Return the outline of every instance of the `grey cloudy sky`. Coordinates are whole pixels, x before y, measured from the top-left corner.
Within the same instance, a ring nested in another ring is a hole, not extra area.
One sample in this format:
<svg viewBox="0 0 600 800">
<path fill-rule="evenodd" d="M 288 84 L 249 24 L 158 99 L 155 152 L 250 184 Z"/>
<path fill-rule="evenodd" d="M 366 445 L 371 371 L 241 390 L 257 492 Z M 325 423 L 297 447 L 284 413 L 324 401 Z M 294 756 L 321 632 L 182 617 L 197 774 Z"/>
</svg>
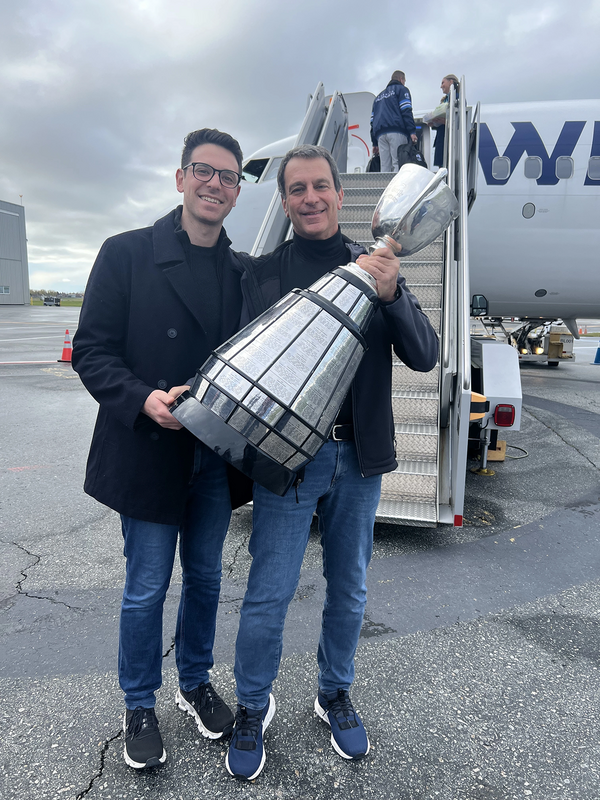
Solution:
<svg viewBox="0 0 600 800">
<path fill-rule="evenodd" d="M 394 69 L 404 69 L 415 107 L 423 110 L 438 104 L 440 77 L 449 72 L 467 76 L 468 101 L 497 102 L 597 98 L 600 57 L 600 0 L 528 0 L 498 0 L 492 4 L 473 0 L 380 1 L 376 6 L 354 0 L 306 0 L 291 5 L 275 0 L 54 0 L 4 0 L 0 5 L 0 199 L 25 205 L 31 286 L 66 291 L 82 290 L 101 241 L 114 233 L 149 224 L 180 201 L 173 181 L 185 133 L 207 125 L 228 131 L 240 140 L 245 156 L 269 142 L 296 133 L 303 117 L 307 97 L 321 80 L 327 90 L 380 92 Z"/>
</svg>

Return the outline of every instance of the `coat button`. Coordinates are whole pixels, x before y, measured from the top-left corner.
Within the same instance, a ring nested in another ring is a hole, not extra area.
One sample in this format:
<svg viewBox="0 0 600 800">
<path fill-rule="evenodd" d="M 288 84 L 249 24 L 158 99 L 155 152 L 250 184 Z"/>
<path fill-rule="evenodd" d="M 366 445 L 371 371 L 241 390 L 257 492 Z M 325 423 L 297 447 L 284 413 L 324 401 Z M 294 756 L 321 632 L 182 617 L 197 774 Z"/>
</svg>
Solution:
<svg viewBox="0 0 600 800">
<path fill-rule="evenodd" d="M 150 439 L 154 441 L 157 441 L 159 438 L 159 434 L 156 432 L 151 432 L 150 435 Z"/>
<path fill-rule="evenodd" d="M 176 329 L 172 328 L 170 328 L 169 330 L 168 328 L 167 334 L 169 338 L 173 338 L 177 337 L 178 334 Z"/>
<path fill-rule="evenodd" d="M 157 382 L 157 383 L 158 388 L 163 390 L 167 388 L 167 381 L 163 379 L 162 379 Z"/>
</svg>

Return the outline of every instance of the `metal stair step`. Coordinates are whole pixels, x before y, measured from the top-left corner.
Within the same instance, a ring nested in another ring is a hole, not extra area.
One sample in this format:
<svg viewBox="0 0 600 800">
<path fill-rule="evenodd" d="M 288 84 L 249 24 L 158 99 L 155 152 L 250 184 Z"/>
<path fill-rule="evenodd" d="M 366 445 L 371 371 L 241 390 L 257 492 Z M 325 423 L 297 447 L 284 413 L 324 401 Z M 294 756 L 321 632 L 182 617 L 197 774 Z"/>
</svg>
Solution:
<svg viewBox="0 0 600 800">
<path fill-rule="evenodd" d="M 437 239 L 429 245 L 418 252 L 403 258 L 401 257 L 403 262 L 412 261 L 428 261 L 443 262 L 443 243 L 442 239 Z"/>
<path fill-rule="evenodd" d="M 371 219 L 375 208 L 385 188 L 371 187 L 365 187 L 363 188 L 344 188 L 343 207 L 357 205 L 371 205 Z"/>
<path fill-rule="evenodd" d="M 394 394 L 410 390 L 429 392 L 437 392 L 439 381 L 439 364 L 429 372 L 417 372 L 410 369 L 403 364 L 400 360 L 393 356 L 392 381 L 392 390 Z"/>
<path fill-rule="evenodd" d="M 346 223 L 340 222 L 340 227 L 343 234 L 354 240 L 367 241 L 373 242 L 373 239 L 371 229 L 371 221 L 365 221 L 361 222 L 352 222 Z"/>
<path fill-rule="evenodd" d="M 339 213 L 338 219 L 341 225 L 353 223 L 369 224 L 369 232 L 371 229 L 371 224 L 375 207 L 375 204 L 358 204 L 346 204 L 346 201 Z"/>
<path fill-rule="evenodd" d="M 410 423 L 401 422 L 395 424 L 395 432 L 397 459 L 406 460 L 437 459 L 438 437 L 437 425 L 430 424 Z"/>
<path fill-rule="evenodd" d="M 431 475 L 437 475 L 437 460 L 403 460 L 401 459 L 397 461 L 398 467 L 394 470 L 394 474 L 408 474 Z"/>
<path fill-rule="evenodd" d="M 394 176 L 394 173 L 341 173 L 340 178 L 344 190 L 352 188 L 375 187 L 385 188 Z"/>
<path fill-rule="evenodd" d="M 425 284 L 409 283 L 407 278 L 407 283 L 410 290 L 417 298 L 422 309 L 439 309 L 441 306 L 441 301 L 442 289 L 441 284 Z"/>
<path fill-rule="evenodd" d="M 435 503 L 415 502 L 385 499 L 380 502 L 377 511 L 377 522 L 392 522 L 395 524 L 402 524 L 410 526 L 435 527 L 437 524 L 437 507 Z"/>
<path fill-rule="evenodd" d="M 413 262 L 408 259 L 401 259 L 400 270 L 401 275 L 405 278 L 409 287 L 420 284 L 441 284 L 443 266 L 441 262 L 424 262 L 426 261 Z"/>
<path fill-rule="evenodd" d="M 406 500 L 436 502 L 437 490 L 437 476 L 410 474 L 405 474 L 393 472 L 385 474 L 382 478 L 381 499 L 402 499 Z"/>
<path fill-rule="evenodd" d="M 438 408 L 439 404 L 437 392 L 433 393 L 413 392 L 411 393 L 394 393 L 392 396 L 392 407 L 394 419 L 398 424 L 405 423 L 421 423 L 431 425 L 436 425 L 438 418 Z"/>
</svg>

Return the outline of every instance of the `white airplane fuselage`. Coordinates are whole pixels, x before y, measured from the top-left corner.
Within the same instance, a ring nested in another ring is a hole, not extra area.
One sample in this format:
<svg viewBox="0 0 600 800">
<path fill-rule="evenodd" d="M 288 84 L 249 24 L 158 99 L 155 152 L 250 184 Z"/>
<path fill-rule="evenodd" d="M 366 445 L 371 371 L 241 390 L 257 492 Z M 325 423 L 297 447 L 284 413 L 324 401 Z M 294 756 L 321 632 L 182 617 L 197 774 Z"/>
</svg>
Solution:
<svg viewBox="0 0 600 800">
<path fill-rule="evenodd" d="M 490 316 L 573 319 L 600 317 L 600 100 L 551 103 L 522 103 L 481 106 L 477 198 L 469 218 L 469 247 L 471 294 L 482 294 L 488 299 Z"/>
</svg>

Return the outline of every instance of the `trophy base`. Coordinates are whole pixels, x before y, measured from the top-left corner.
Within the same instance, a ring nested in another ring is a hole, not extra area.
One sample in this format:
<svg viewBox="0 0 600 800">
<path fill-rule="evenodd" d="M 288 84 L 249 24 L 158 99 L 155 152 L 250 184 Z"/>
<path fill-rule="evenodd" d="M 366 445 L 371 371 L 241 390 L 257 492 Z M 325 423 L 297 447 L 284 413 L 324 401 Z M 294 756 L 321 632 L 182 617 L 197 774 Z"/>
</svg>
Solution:
<svg viewBox="0 0 600 800">
<path fill-rule="evenodd" d="M 190 392 L 184 392 L 176 401 L 171 408 L 174 417 L 195 436 L 223 459 L 248 477 L 279 496 L 283 496 L 294 483 L 297 473 L 280 464 L 250 443 L 244 436 L 226 424 L 224 420 L 205 407 Z"/>
</svg>

